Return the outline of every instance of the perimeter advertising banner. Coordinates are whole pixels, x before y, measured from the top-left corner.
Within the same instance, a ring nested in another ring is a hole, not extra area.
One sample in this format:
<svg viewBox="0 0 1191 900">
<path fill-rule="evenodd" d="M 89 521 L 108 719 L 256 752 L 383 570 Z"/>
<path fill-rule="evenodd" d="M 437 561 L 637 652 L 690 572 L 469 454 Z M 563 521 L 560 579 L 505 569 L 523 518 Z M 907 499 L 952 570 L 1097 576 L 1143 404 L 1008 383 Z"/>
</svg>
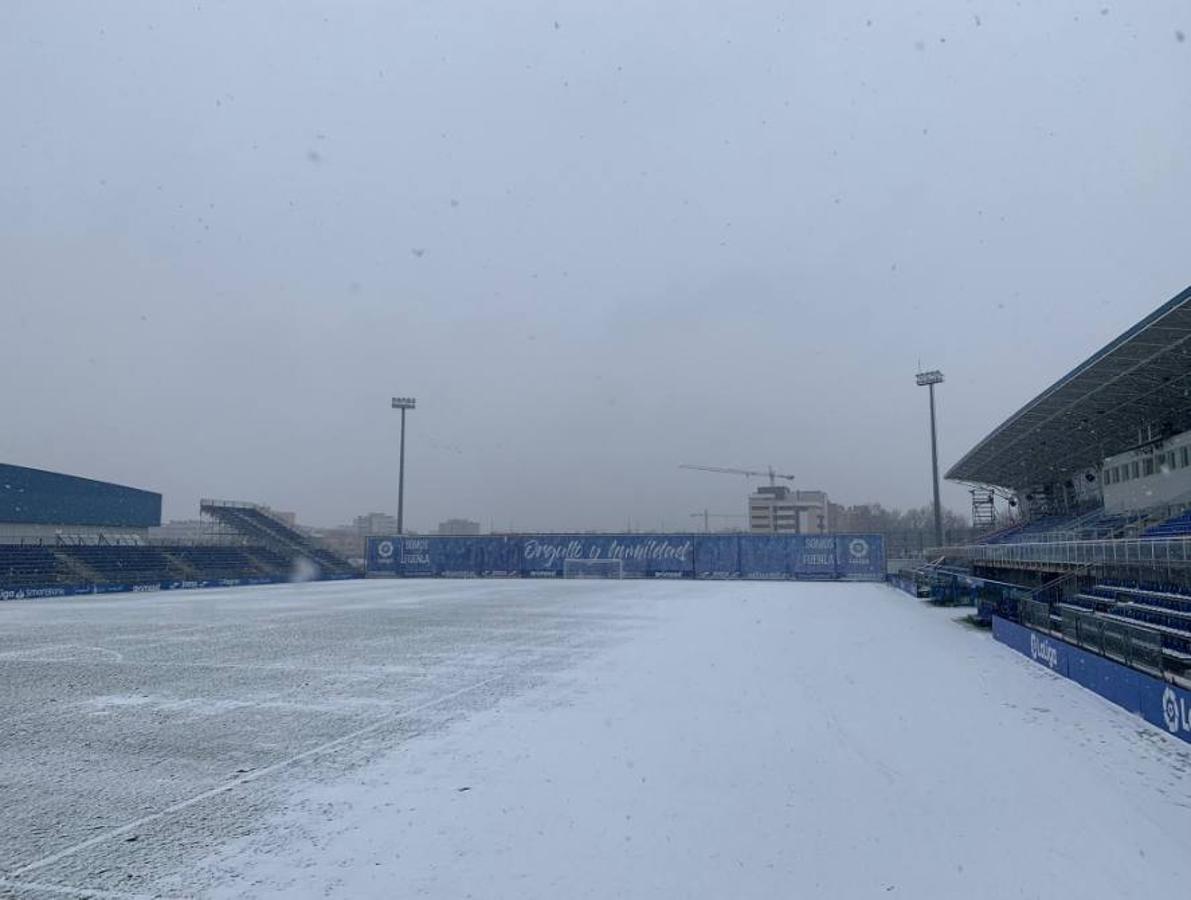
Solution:
<svg viewBox="0 0 1191 900">
<path fill-rule="evenodd" d="M 1071 644 L 1055 636 L 1043 633 L 995 615 L 992 620 L 994 638 L 1057 674 L 1073 680 L 1103 697 L 1184 741 L 1191 742 L 1191 691 Z"/>
<path fill-rule="evenodd" d="M 883 580 L 885 575 L 884 543 L 881 535 L 817 535 L 533 534 L 504 536 L 401 536 L 368 538 L 366 558 L 368 574 L 413 577 L 479 577 L 483 576 L 562 577 L 566 560 L 620 559 L 625 577 L 789 579 L 804 578 Z"/>
</svg>

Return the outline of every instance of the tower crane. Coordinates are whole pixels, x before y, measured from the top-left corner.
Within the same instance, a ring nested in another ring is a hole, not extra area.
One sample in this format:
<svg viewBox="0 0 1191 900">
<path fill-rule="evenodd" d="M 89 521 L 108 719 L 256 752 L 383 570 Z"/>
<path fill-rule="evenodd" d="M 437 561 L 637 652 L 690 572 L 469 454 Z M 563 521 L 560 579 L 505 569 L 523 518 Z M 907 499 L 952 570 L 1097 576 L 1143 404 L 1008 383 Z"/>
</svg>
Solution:
<svg viewBox="0 0 1191 900">
<path fill-rule="evenodd" d="M 726 467 L 690 465 L 681 463 L 678 468 L 725 474 L 733 474 L 747 477 L 768 477 L 770 486 L 775 486 L 777 478 L 793 482 L 796 476 L 776 472 L 772 466 L 767 466 L 765 471 L 750 470 Z"/>
</svg>

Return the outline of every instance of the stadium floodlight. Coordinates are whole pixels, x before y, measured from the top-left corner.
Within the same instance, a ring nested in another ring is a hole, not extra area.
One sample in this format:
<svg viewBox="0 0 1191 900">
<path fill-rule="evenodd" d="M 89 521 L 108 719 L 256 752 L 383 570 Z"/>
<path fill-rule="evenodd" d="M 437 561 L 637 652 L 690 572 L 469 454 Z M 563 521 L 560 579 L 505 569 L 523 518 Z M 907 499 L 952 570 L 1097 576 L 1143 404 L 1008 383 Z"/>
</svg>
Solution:
<svg viewBox="0 0 1191 900">
<path fill-rule="evenodd" d="M 937 446 L 936 413 L 934 390 L 936 385 L 944 382 L 944 377 L 940 370 L 917 372 L 916 380 L 917 386 L 925 386 L 929 388 L 933 492 L 936 547 L 942 547 L 944 542 L 943 532 Z"/>
<path fill-rule="evenodd" d="M 397 522 L 397 534 L 403 534 L 403 506 L 404 484 L 405 434 L 405 419 L 407 410 L 416 409 L 416 399 L 412 397 L 392 397 L 392 408 L 401 410 L 400 452 L 399 459 L 399 488 Z"/>
</svg>

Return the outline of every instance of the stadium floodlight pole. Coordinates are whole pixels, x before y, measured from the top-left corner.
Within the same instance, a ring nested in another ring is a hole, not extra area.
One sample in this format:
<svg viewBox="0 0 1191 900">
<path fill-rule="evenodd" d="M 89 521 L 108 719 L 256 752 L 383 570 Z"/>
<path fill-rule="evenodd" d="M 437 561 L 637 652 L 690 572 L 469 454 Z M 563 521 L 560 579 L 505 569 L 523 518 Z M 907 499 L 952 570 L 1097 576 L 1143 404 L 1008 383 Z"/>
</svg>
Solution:
<svg viewBox="0 0 1191 900">
<path fill-rule="evenodd" d="M 406 411 L 416 408 L 416 399 L 411 397 L 392 397 L 392 408 L 401 410 L 400 452 L 399 461 L 399 487 L 397 521 L 397 534 L 403 534 L 403 506 L 404 484 L 405 436 L 405 425 Z"/>
<path fill-rule="evenodd" d="M 925 386 L 929 387 L 933 490 L 935 533 L 936 547 L 942 547 L 944 542 L 943 531 L 938 464 L 936 418 L 935 396 L 934 391 L 935 385 L 944 382 L 944 375 L 937 370 L 916 373 L 916 381 L 918 386 Z"/>
</svg>

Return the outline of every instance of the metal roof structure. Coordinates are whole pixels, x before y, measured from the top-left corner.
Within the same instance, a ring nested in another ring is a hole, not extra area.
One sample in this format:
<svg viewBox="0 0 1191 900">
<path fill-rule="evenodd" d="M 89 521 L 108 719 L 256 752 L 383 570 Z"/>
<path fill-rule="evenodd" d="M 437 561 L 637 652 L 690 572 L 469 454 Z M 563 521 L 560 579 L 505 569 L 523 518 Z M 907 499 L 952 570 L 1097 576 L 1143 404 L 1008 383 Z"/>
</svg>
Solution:
<svg viewBox="0 0 1191 900">
<path fill-rule="evenodd" d="M 143 528 L 161 525 L 162 496 L 158 493 L 71 475 L 0 463 L 0 520 L 2 524 Z"/>
<path fill-rule="evenodd" d="M 949 480 L 1014 489 L 1047 484 L 1100 465 L 1104 458 L 1138 446 L 1149 432 L 1166 435 L 1191 429 L 1191 287 L 1187 288 L 1092 356 L 1024 406 L 966 454 L 945 475 Z"/>
</svg>

